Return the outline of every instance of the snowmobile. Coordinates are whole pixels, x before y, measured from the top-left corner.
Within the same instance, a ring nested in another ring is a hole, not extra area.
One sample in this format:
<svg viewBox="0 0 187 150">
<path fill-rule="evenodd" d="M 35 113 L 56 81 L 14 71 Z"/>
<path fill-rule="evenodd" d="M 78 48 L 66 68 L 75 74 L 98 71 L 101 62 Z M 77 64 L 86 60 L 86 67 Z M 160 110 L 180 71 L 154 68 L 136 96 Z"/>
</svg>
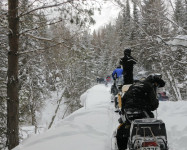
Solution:
<svg viewBox="0 0 187 150">
<path fill-rule="evenodd" d="M 115 112 L 119 112 L 119 108 L 121 108 L 121 98 L 123 94 L 122 90 L 123 84 L 123 76 L 120 76 L 120 77 L 115 80 L 114 79 L 114 84 L 112 86 L 113 92 L 111 92 L 112 94 L 111 102 L 115 101 L 114 102 L 114 105 L 116 110 L 115 111 Z"/>
<path fill-rule="evenodd" d="M 122 85 L 123 87 L 123 76 L 119 77 L 121 78 L 117 78 L 117 80 L 114 80 L 114 82 L 112 86 L 111 87 L 111 91 L 112 97 L 111 98 L 111 102 L 114 102 L 115 101 L 115 97 L 117 97 L 118 92 L 122 91 L 121 90 Z"/>
<path fill-rule="evenodd" d="M 125 123 L 125 127 L 121 129 L 125 130 L 124 134 L 121 136 L 127 136 L 127 149 L 130 150 L 168 150 L 167 137 L 165 125 L 163 121 L 162 120 L 158 120 L 154 118 L 149 118 L 149 116 L 146 112 L 142 111 L 134 110 L 126 111 L 125 110 L 125 115 L 118 120 L 121 124 L 115 132 L 114 130 L 112 141 L 112 150 L 121 150 L 121 149 L 125 150 L 125 148 L 120 148 L 118 135 L 118 131 L 121 125 Z M 142 118 L 144 119 L 139 119 Z"/>
<path fill-rule="evenodd" d="M 115 100 L 115 98 L 118 93 L 118 89 L 116 85 L 116 84 L 115 80 L 114 83 L 111 87 L 111 95 L 112 93 L 111 98 L 111 102 L 114 102 Z"/>
<path fill-rule="evenodd" d="M 115 104 L 116 112 L 119 112 L 120 107 L 121 109 L 122 103 L 122 98 L 125 93 L 129 88 L 131 85 L 132 84 L 128 84 L 126 85 L 122 85 L 124 86 L 120 85 L 120 89 L 119 87 L 118 93 L 115 98 Z"/>
<path fill-rule="evenodd" d="M 108 86 L 109 83 L 111 83 L 111 76 L 109 74 L 107 77 L 106 75 L 105 82 L 105 86 Z"/>
</svg>

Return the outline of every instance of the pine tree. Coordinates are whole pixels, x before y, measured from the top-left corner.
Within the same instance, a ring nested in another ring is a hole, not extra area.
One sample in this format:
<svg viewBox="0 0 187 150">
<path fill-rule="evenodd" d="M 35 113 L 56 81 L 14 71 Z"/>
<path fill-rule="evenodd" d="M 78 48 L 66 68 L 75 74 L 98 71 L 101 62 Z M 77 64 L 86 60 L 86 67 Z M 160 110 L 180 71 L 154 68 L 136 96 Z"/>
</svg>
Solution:
<svg viewBox="0 0 187 150">
<path fill-rule="evenodd" d="M 139 18 L 137 6 L 136 2 L 133 2 L 133 26 L 131 36 L 131 40 L 135 40 L 136 38 L 136 41 L 139 37 L 138 38 L 139 34 L 140 30 L 139 31 L 139 26 L 138 26 L 140 22 L 139 23 Z"/>
<path fill-rule="evenodd" d="M 35 126 L 35 132 L 37 132 L 37 128 L 36 113 L 42 105 L 43 98 L 42 93 L 44 93 L 45 89 L 46 89 L 43 81 L 43 77 L 45 72 L 45 70 L 42 63 L 40 63 L 44 61 L 43 56 L 41 53 L 37 55 L 33 53 L 28 52 L 43 46 L 41 42 L 37 39 L 33 38 L 32 35 L 39 37 L 43 36 L 44 38 L 45 36 L 45 31 L 46 33 L 45 25 L 47 21 L 46 22 L 45 16 L 41 13 L 32 13 L 32 14 L 24 16 L 20 18 L 20 32 L 22 33 L 20 37 L 20 52 L 22 53 L 20 56 L 20 61 L 19 65 L 20 69 L 19 75 L 20 83 L 19 89 L 20 97 L 19 95 L 20 103 L 20 124 L 24 124 L 26 123 Z M 28 6 L 32 7 L 28 0 L 23 0 L 21 1 L 20 2 L 20 11 L 23 12 L 27 12 L 29 7 Z M 45 27 L 40 27 L 40 31 L 36 29 L 32 30 L 37 24 L 38 21 L 38 23 L 42 22 L 42 26 L 44 26 Z M 27 30 L 31 29 L 31 31 Z"/>
<path fill-rule="evenodd" d="M 123 41 L 123 29 L 122 31 L 123 27 L 123 17 L 121 13 L 120 12 L 116 20 L 116 26 L 115 24 L 116 28 L 117 37 L 119 41 L 119 45 L 121 48 Z"/>
<path fill-rule="evenodd" d="M 168 29 L 166 19 L 165 21 L 164 17 L 166 14 L 166 10 L 164 2 L 161 0 L 144 0 L 144 4 L 142 8 L 142 26 L 143 34 L 141 38 L 142 39 L 141 41 L 143 50 L 141 50 L 141 57 L 145 58 L 140 60 L 147 70 L 152 70 L 153 68 L 153 71 L 155 67 L 149 65 L 151 64 L 155 64 L 157 61 L 157 54 L 159 50 L 158 46 L 157 41 L 154 41 L 155 36 L 167 36 L 168 32 Z"/>
<path fill-rule="evenodd" d="M 163 0 L 144 0 L 144 4 L 142 9 L 143 25 L 144 30 L 149 36 L 156 35 L 163 35 L 167 34 L 168 30 L 167 25 L 167 23 L 165 19 L 166 13 L 166 8 Z"/>
<path fill-rule="evenodd" d="M 131 36 L 131 30 L 132 32 L 131 27 L 131 22 L 130 9 L 129 0 L 127 0 L 126 3 L 126 4 L 123 10 L 123 28 L 122 30 L 123 34 L 123 38 L 122 36 L 123 40 L 123 46 L 124 48 L 127 44 L 128 46 L 128 41 L 130 40 Z"/>
<path fill-rule="evenodd" d="M 18 76 L 18 56 L 19 36 L 19 28 L 18 9 L 18 0 L 9 0 L 8 3 L 8 13 L 9 33 L 8 39 L 9 41 L 8 63 L 8 69 L 7 94 L 7 137 L 8 149 L 12 149 L 13 148 L 19 144 L 19 136 L 18 138 L 19 132 L 19 125 L 18 127 L 19 119 L 19 97 L 18 93 L 19 89 L 18 88 L 19 83 Z"/>
<path fill-rule="evenodd" d="M 184 20 L 184 29 L 187 30 L 187 0 L 185 0 L 185 7 L 184 11 L 185 9 Z"/>
<path fill-rule="evenodd" d="M 185 2 L 182 0 L 176 0 L 175 3 L 175 4 L 174 19 L 176 23 L 177 23 L 179 27 L 183 28 L 185 28 L 186 22 L 186 13 Z M 177 31 L 181 34 L 186 34 L 179 28 L 178 28 L 179 30 Z"/>
<path fill-rule="evenodd" d="M 7 63 L 8 65 L 7 56 L 7 47 L 8 43 L 6 42 L 8 41 L 6 36 L 8 32 L 6 28 L 7 26 L 7 20 L 6 16 L 7 12 L 4 8 L 1 0 L 0 5 L 0 41 L 0 77 L 0 111 L 1 109 L 0 114 L 0 149 L 5 149 L 6 143 L 6 121 L 7 119 L 6 114 L 7 116 L 6 109 L 6 105 L 7 91 L 6 86 L 7 68 Z"/>
<path fill-rule="evenodd" d="M 176 0 L 175 3 L 175 10 L 174 14 L 176 22 L 180 25 L 178 26 L 182 26 L 183 25 L 182 21 L 183 22 L 182 20 L 184 19 L 182 19 L 184 7 L 182 0 Z"/>
</svg>

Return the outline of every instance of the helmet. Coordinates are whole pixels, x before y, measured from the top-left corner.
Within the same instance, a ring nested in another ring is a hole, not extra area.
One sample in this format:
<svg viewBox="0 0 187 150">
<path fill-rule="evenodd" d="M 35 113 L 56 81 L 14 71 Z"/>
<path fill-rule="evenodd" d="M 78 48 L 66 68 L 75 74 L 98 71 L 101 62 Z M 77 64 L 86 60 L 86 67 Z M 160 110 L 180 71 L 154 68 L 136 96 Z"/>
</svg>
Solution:
<svg viewBox="0 0 187 150">
<path fill-rule="evenodd" d="M 165 86 L 165 82 L 161 79 L 162 77 L 162 75 L 160 74 L 152 74 L 148 76 L 145 81 L 151 82 L 152 83 L 157 87 L 164 87 Z"/>
<path fill-rule="evenodd" d="M 117 68 L 121 68 L 121 65 L 118 65 Z"/>
<path fill-rule="evenodd" d="M 131 49 L 125 49 L 124 51 L 124 55 L 131 55 Z"/>
</svg>

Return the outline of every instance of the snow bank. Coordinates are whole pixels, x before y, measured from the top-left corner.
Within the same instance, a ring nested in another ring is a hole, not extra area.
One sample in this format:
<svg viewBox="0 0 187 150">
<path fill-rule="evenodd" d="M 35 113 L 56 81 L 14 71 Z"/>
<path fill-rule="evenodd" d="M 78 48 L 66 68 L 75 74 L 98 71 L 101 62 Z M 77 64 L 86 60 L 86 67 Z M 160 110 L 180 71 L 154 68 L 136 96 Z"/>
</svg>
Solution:
<svg viewBox="0 0 187 150">
<path fill-rule="evenodd" d="M 169 147 L 170 150 L 187 150 L 187 101 L 183 101 L 173 102 L 167 101 L 163 102 L 164 101 L 160 102 L 158 110 L 158 118 L 162 119 L 165 122 L 167 130 L 168 137 Z"/>
<path fill-rule="evenodd" d="M 109 91 L 110 87 L 107 88 L 103 85 L 98 85 L 90 89 L 81 96 L 82 101 L 84 105 L 84 107 L 70 115 L 57 125 L 43 134 L 33 136 L 27 140 L 26 140 L 21 144 L 13 150 L 52 150 L 50 149 L 57 150 L 61 149 L 68 150 L 74 150 L 72 149 L 81 150 L 106 150 L 110 149 L 111 143 L 111 137 L 114 130 L 118 124 L 117 120 L 118 118 L 118 114 L 115 114 L 114 111 L 113 106 L 110 101 L 110 93 Z"/>
<path fill-rule="evenodd" d="M 35 135 L 26 140 L 21 144 L 13 150 L 60 150 L 58 149 L 67 150 L 111 150 L 111 140 L 112 134 L 118 125 L 118 121 L 119 115 L 114 112 L 114 104 L 110 102 L 110 86 L 106 87 L 103 85 L 96 85 L 90 89 L 81 96 L 81 102 L 84 106 L 64 119 L 59 123 L 51 129 L 46 132 L 39 135 Z M 186 150 L 187 145 L 186 140 L 187 142 L 187 102 L 185 101 L 174 102 L 164 101 L 165 102 L 160 102 L 158 110 L 154 113 L 158 115 L 158 119 L 160 119 L 164 121 L 166 125 L 168 137 L 169 149 L 172 150 Z"/>
</svg>

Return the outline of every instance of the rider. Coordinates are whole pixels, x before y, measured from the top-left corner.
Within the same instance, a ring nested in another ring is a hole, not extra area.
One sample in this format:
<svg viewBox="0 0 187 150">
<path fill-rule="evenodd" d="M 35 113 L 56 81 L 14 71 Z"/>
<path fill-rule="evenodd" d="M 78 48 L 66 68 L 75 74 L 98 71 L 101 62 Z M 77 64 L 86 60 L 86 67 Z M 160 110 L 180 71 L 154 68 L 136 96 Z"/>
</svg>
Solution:
<svg viewBox="0 0 187 150">
<path fill-rule="evenodd" d="M 128 110 L 132 109 L 139 110 L 143 112 L 146 112 L 147 114 L 150 118 L 154 118 L 154 114 L 150 111 L 153 111 L 157 109 L 159 104 L 156 93 L 156 89 L 160 87 L 164 87 L 165 86 L 165 82 L 161 79 L 161 75 L 159 74 L 151 74 L 153 75 L 149 75 L 144 81 L 140 81 L 130 86 L 128 90 L 124 95 L 122 98 L 122 106 L 121 113 L 123 114 L 125 113 L 124 110 Z M 127 144 L 130 131 L 130 123 L 127 118 L 127 121 L 121 124 L 119 128 L 118 129 L 116 139 L 117 137 L 117 142 L 119 150 L 122 150 L 127 148 Z M 143 118 L 147 117 L 146 115 L 142 115 L 141 118 Z"/>
<path fill-rule="evenodd" d="M 143 110 L 147 112 L 150 116 L 150 117 L 154 118 L 154 116 L 151 111 L 152 111 L 156 110 L 159 104 L 159 102 L 157 98 L 156 89 L 160 87 L 164 87 L 165 86 L 165 82 L 161 79 L 161 75 L 159 74 L 151 74 L 153 75 L 149 75 L 144 81 L 140 81 L 136 83 L 129 87 L 129 89 L 125 94 L 122 99 L 122 113 L 124 109 L 134 108 L 133 109 Z"/>
<path fill-rule="evenodd" d="M 137 62 L 131 55 L 131 49 L 125 49 L 124 52 L 124 57 L 120 59 L 120 65 L 124 66 L 123 67 L 123 70 L 124 84 L 132 84 L 133 82 L 133 67 L 136 63 Z"/>
<path fill-rule="evenodd" d="M 120 65 L 118 66 L 117 67 L 113 72 L 112 75 L 113 80 L 115 80 L 121 76 L 123 72 L 123 70 Z"/>
<path fill-rule="evenodd" d="M 105 85 L 109 85 L 107 84 L 111 82 L 111 77 L 112 76 L 108 75 L 107 74 L 106 79 Z"/>
<path fill-rule="evenodd" d="M 120 65 L 118 66 L 117 67 L 114 71 L 113 70 L 112 77 L 114 81 L 114 83 L 111 87 L 111 93 L 114 95 L 118 94 L 117 93 L 116 84 L 116 79 L 117 79 L 122 75 L 123 71 L 123 70 Z"/>
</svg>

